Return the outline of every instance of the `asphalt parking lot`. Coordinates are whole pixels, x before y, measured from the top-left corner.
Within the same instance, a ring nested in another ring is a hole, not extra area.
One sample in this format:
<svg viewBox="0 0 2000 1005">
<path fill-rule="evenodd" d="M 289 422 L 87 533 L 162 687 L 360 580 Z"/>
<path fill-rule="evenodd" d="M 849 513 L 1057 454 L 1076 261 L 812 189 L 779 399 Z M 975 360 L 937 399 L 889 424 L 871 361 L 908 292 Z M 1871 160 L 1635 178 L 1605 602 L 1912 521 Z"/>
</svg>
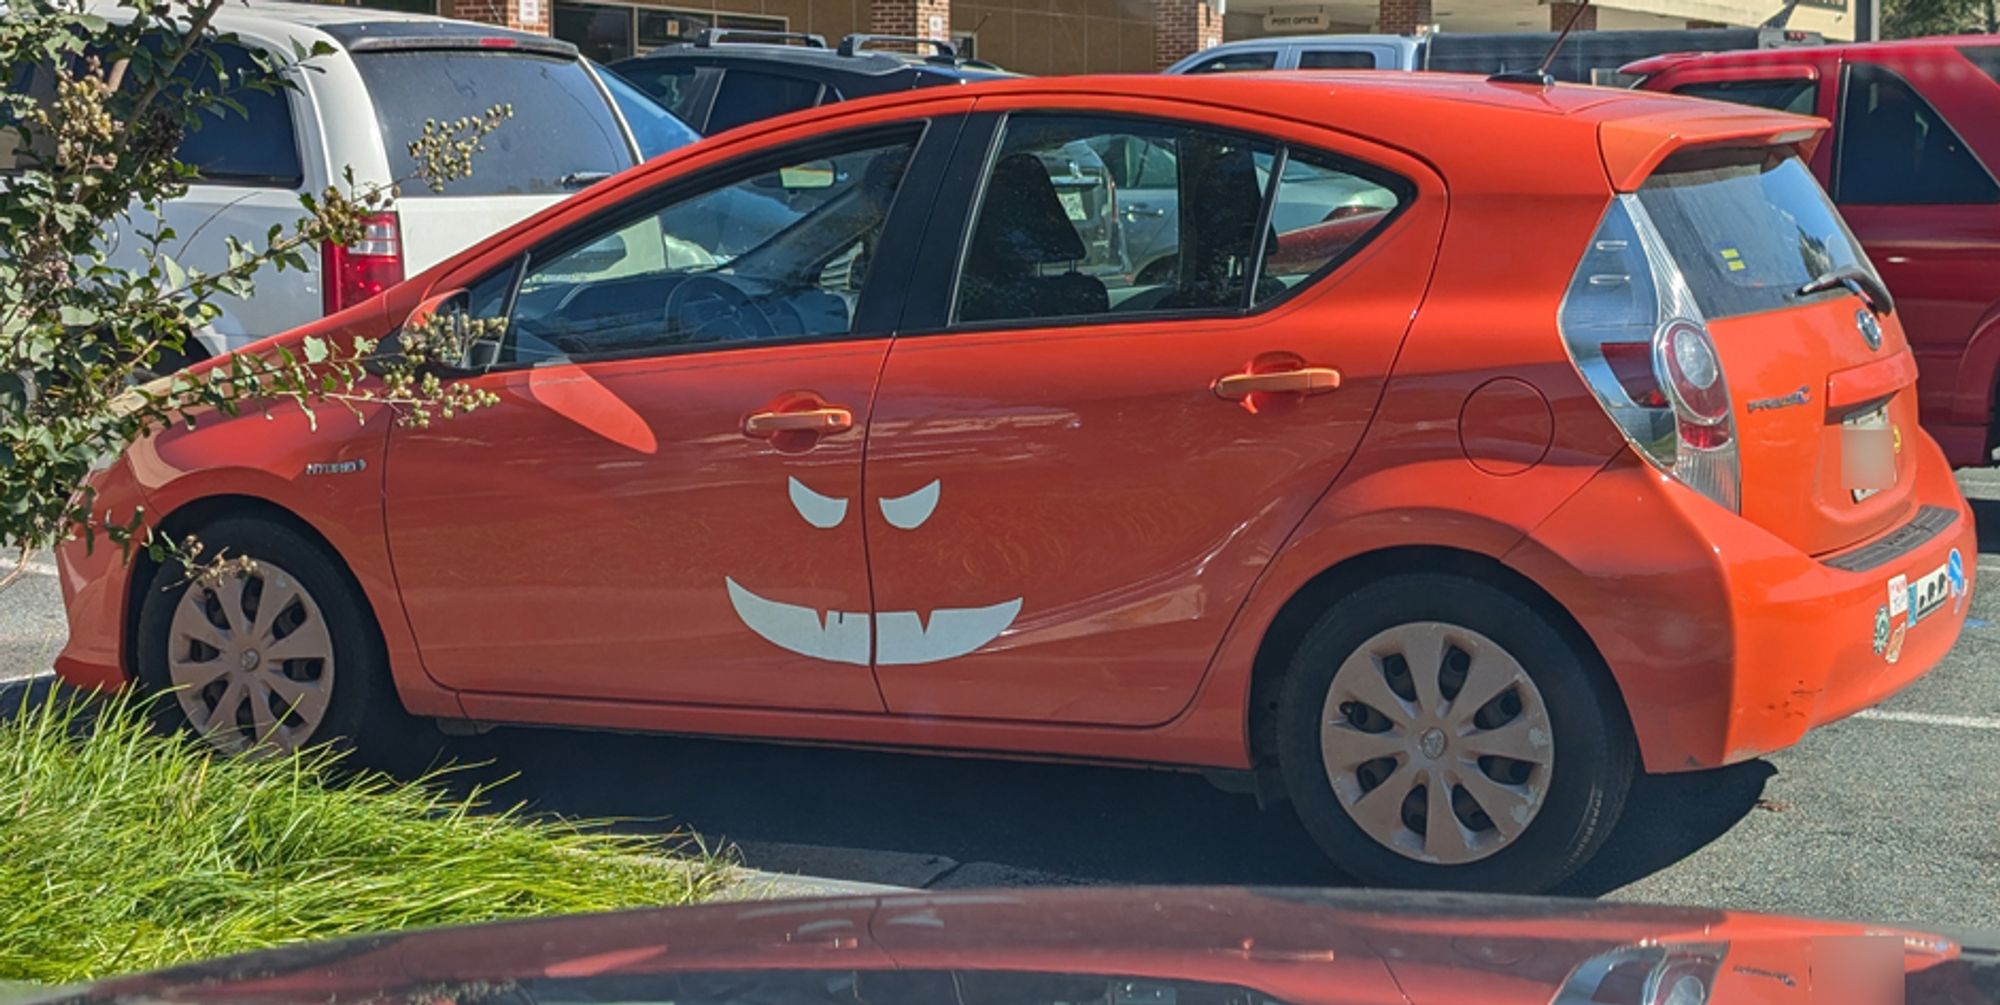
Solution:
<svg viewBox="0 0 2000 1005">
<path fill-rule="evenodd" d="M 451 757 L 481 764 L 460 777 L 502 781 L 492 798 L 567 814 L 620 818 L 624 829 L 669 833 L 687 827 L 756 868 L 894 885 L 950 888 L 1007 884 L 1184 883 L 1340 884 L 1344 878 L 1322 859 L 1285 806 L 1260 811 L 1249 798 L 1218 792 L 1197 777 L 1175 773 L 548 730 L 505 729 L 451 743 Z M 2000 470 L 1961 474 L 1980 521 L 1982 583 L 1963 639 L 1940 667 L 1882 707 L 1817 731 L 1792 750 L 1721 771 L 1643 779 L 1616 834 L 1600 857 L 1563 892 L 1616 899 L 1673 902 L 2000 930 L 2000 624 Z M 38 673 L 61 644 L 63 626 L 54 579 L 45 567 L 0 597 L 0 678 Z"/>
</svg>

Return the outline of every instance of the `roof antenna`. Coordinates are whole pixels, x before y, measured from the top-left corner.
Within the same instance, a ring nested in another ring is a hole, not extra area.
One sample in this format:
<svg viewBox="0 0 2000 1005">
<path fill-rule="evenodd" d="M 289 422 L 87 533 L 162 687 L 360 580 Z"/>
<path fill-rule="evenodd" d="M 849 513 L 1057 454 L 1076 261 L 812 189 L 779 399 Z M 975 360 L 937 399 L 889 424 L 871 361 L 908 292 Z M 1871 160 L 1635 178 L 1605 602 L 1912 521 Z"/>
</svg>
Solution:
<svg viewBox="0 0 2000 1005">
<path fill-rule="evenodd" d="M 1553 87 L 1556 81 L 1549 70 L 1565 42 L 1584 12 L 1589 6 L 1590 0 L 1585 0 L 1576 4 L 1571 14 L 1537 68 L 1533 71 L 1517 70 L 1503 70 L 1488 77 L 1489 82 L 1513 84 L 1522 84 L 1546 88 Z"/>
</svg>

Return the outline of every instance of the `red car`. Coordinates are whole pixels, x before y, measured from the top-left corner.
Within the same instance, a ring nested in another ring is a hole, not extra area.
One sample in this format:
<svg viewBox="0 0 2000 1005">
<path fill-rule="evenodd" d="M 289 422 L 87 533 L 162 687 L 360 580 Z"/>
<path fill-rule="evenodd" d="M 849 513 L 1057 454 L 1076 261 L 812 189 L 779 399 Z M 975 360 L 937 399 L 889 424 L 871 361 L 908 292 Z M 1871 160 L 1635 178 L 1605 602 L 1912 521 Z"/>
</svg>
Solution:
<svg viewBox="0 0 2000 1005">
<path fill-rule="evenodd" d="M 1642 75 L 1641 88 L 1723 100 L 1819 117 L 1834 124 L 1830 138 L 1809 159 L 1814 174 L 1829 191 L 1892 293 L 1919 365 L 1921 420 L 1955 466 L 1988 465 L 2000 440 L 1994 397 L 2000 385 L 2000 151 L 2000 36 L 1988 35 L 1775 50 L 1661 56 L 1629 64 L 1621 72 Z"/>
<path fill-rule="evenodd" d="M 717 137 L 613 179 L 302 335 L 384 337 L 414 315 L 457 310 L 507 323 L 448 375 L 496 394 L 498 406 L 424 428 L 296 413 L 205 418 L 138 443 L 95 481 L 100 504 L 258 561 L 257 571 L 210 582 L 75 543 L 59 552 L 72 630 L 58 669 L 74 683 L 175 693 L 167 713 L 224 746 L 394 739 L 407 712 L 457 723 L 543 723 L 1162 764 L 1225 771 L 1293 801 L 1306 826 L 1343 867 L 1376 883 L 1542 888 L 1575 869 L 1609 833 L 1636 767 L 1675 772 L 1749 759 L 1884 698 L 1938 662 L 1959 634 L 1973 577 L 1974 525 L 1941 454 L 1916 425 L 1913 361 L 1872 272 L 1799 158 L 1817 134 L 1797 117 L 1655 95 L 1422 76 L 1076 78 L 937 89 L 819 109 Z M 1066 149 L 1113 149 L 1129 139 L 1171 153 L 1181 210 L 1175 263 L 1141 284 L 1076 270 L 1087 203 L 1065 197 Z"/>
<path fill-rule="evenodd" d="M 981 891 L 810 901 L 735 903 L 443 929 L 292 946 L 81 986 L 19 1005 L 656 1005 L 1717 1005 L 1993 1005 L 2000 963 L 1987 936 L 1967 945 L 1939 935 L 1857 923 L 1778 917 L 1743 912 L 1520 898 L 1243 889 L 1099 890 Z"/>
</svg>

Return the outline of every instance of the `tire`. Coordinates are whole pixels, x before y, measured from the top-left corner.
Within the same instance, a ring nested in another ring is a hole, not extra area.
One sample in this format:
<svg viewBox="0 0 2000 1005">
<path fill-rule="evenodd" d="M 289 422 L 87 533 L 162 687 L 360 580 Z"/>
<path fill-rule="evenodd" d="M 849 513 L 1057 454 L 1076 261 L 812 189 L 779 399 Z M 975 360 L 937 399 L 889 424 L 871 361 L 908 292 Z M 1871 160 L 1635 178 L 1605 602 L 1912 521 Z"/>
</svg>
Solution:
<svg viewBox="0 0 2000 1005">
<path fill-rule="evenodd" d="M 435 729 L 407 715 L 396 696 L 378 626 L 336 557 L 301 534 L 279 523 L 250 517 L 223 518 L 195 532 L 206 554 L 249 558 L 256 564 L 252 570 L 224 572 L 214 582 L 194 582 L 179 562 L 165 562 L 152 577 L 140 601 L 136 635 L 136 667 L 141 693 L 153 699 L 150 711 L 162 726 L 199 735 L 221 752 L 287 751 L 323 745 L 358 754 L 364 763 L 381 764 L 407 756 Z M 284 605 L 272 612 L 264 604 L 275 594 Z M 216 714 L 226 699 L 235 714 Z M 256 702 L 267 702 L 261 717 Z"/>
<path fill-rule="evenodd" d="M 1593 654 L 1580 653 L 1537 608 L 1479 580 L 1448 574 L 1403 574 L 1378 581 L 1335 602 L 1304 637 L 1289 667 L 1278 698 L 1276 747 L 1284 785 L 1305 828 L 1337 865 L 1369 885 L 1531 893 L 1548 890 L 1580 867 L 1607 839 L 1623 806 L 1635 770 L 1636 752 L 1620 699 Z M 1434 664 L 1435 690 L 1417 690 L 1421 667 Z M 1432 813 L 1448 812 L 1458 828 L 1431 830 Z M 1449 796 L 1449 806 L 1433 801 L 1431 779 Z"/>
</svg>

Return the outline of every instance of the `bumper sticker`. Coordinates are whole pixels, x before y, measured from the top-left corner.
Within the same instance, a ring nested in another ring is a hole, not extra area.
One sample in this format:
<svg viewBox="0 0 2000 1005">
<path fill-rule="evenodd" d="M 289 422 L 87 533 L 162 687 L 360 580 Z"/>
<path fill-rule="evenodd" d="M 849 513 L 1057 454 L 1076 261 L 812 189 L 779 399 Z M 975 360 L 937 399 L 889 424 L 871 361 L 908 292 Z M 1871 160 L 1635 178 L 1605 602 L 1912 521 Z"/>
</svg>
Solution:
<svg viewBox="0 0 2000 1005">
<path fill-rule="evenodd" d="M 1907 621 L 1912 626 L 1943 609 L 1952 596 L 1949 574 L 1949 564 L 1945 563 L 1918 578 L 1909 588 L 1909 615 Z"/>
<path fill-rule="evenodd" d="M 1873 652 L 1879 656 L 1884 654 L 1887 646 L 1890 634 L 1890 617 L 1887 606 L 1880 606 L 1877 611 L 1875 620 L 1873 638 Z"/>
<path fill-rule="evenodd" d="M 1907 577 L 1899 574 L 1889 580 L 1887 587 L 1887 598 L 1889 613 L 1892 618 L 1900 617 L 1907 612 L 1909 600 Z"/>
<path fill-rule="evenodd" d="M 1967 583 L 1961 553 L 1954 547 L 1949 554 L 1947 562 L 1947 573 L 1949 578 L 1954 614 L 1958 611 L 1967 593 Z"/>
<path fill-rule="evenodd" d="M 1903 643 L 1907 633 L 1908 624 L 1897 624 L 1892 632 L 1884 654 L 1887 661 L 1892 664 L 1897 663 L 1900 659 Z"/>
</svg>

